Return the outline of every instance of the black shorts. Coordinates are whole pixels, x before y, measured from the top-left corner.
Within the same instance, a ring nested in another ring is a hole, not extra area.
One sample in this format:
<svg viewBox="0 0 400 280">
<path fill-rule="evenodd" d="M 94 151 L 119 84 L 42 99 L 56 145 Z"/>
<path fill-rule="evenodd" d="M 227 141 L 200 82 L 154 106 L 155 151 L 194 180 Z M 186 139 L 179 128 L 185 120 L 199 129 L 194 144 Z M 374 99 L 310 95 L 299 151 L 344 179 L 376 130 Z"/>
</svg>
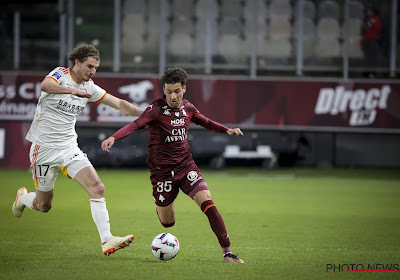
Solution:
<svg viewBox="0 0 400 280">
<path fill-rule="evenodd" d="M 194 195 L 198 192 L 202 190 L 208 190 L 208 187 L 201 174 L 199 169 L 195 163 L 192 162 L 179 169 L 172 171 L 164 172 L 166 171 L 152 171 L 150 177 L 151 182 L 153 186 L 153 198 L 157 206 L 168 206 L 174 201 L 178 194 L 180 189 L 187 195 L 193 199 Z"/>
</svg>

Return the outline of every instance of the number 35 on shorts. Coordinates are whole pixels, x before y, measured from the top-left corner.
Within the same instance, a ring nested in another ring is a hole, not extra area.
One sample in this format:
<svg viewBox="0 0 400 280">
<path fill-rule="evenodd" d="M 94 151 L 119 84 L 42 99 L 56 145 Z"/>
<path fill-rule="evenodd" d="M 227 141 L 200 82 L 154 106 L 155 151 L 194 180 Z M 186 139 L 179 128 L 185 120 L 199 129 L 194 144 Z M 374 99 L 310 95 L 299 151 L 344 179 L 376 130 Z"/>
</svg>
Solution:
<svg viewBox="0 0 400 280">
<path fill-rule="evenodd" d="M 166 181 L 162 182 L 157 182 L 157 189 L 156 187 L 157 192 L 170 192 L 172 189 L 172 181 Z"/>
</svg>

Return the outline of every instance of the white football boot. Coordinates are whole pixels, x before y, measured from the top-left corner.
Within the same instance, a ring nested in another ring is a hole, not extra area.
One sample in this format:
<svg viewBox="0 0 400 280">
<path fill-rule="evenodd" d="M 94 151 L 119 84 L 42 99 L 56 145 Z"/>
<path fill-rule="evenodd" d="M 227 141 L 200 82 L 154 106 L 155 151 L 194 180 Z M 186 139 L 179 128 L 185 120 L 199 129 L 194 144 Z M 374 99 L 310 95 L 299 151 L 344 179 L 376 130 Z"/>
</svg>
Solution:
<svg viewBox="0 0 400 280">
<path fill-rule="evenodd" d="M 127 247 L 133 241 L 134 237 L 133 235 L 128 235 L 124 237 L 117 237 L 115 236 L 108 240 L 106 243 L 102 244 L 102 246 L 103 254 L 108 256 L 114 253 L 118 250 Z"/>
<path fill-rule="evenodd" d="M 18 218 L 19 218 L 22 216 L 25 206 L 26 205 L 22 205 L 19 200 L 20 196 L 28 193 L 26 188 L 24 187 L 22 187 L 18 189 L 15 201 L 12 206 L 12 211 L 14 216 Z"/>
</svg>

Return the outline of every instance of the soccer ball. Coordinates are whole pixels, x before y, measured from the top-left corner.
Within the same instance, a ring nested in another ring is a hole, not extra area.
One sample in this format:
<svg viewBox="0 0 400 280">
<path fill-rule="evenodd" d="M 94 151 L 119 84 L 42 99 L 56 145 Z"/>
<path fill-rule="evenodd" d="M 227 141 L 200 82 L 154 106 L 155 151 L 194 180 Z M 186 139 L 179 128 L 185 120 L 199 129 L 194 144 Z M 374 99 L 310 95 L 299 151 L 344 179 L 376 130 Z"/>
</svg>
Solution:
<svg viewBox="0 0 400 280">
<path fill-rule="evenodd" d="M 151 249 L 155 257 L 161 260 L 165 261 L 173 259 L 177 254 L 180 248 L 178 239 L 173 235 L 169 233 L 159 233 L 153 240 L 151 245 Z"/>
</svg>

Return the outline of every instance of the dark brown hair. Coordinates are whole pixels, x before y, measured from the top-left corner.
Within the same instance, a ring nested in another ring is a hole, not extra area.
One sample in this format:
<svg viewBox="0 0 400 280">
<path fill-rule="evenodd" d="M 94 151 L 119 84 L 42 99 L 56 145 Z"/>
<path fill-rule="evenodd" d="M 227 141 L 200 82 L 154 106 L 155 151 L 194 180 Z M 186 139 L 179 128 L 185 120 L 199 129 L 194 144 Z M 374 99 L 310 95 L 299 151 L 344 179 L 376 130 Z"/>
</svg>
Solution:
<svg viewBox="0 0 400 280">
<path fill-rule="evenodd" d="M 73 49 L 69 54 L 69 59 L 74 67 L 75 63 L 75 59 L 78 59 L 81 63 L 85 61 L 88 57 L 92 57 L 99 62 L 100 58 L 100 54 L 99 50 L 92 45 L 86 44 L 80 46 Z"/>
<path fill-rule="evenodd" d="M 181 84 L 183 87 L 186 83 L 187 79 L 187 75 L 186 71 L 181 68 L 177 67 L 173 67 L 175 68 L 168 68 L 164 73 L 160 79 L 161 82 L 164 88 L 165 83 L 166 84 L 170 84 L 181 83 Z"/>
</svg>

